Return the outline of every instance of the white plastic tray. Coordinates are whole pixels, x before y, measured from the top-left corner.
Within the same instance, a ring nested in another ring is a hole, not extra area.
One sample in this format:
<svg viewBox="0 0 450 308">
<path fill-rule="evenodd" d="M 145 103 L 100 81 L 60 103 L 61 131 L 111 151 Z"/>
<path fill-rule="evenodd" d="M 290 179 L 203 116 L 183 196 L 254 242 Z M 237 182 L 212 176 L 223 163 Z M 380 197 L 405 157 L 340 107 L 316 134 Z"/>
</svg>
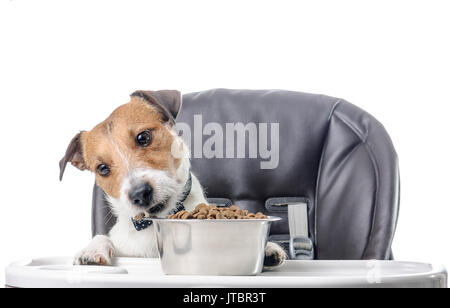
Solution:
<svg viewBox="0 0 450 308">
<path fill-rule="evenodd" d="M 69 287 L 75 288 L 98 287 L 180 287 L 194 288 L 201 287 L 254 288 L 277 287 L 434 287 L 447 287 L 447 274 L 445 268 L 423 263 L 388 261 L 289 261 L 281 268 L 275 271 L 265 272 L 257 276 L 168 276 L 162 273 L 159 259 L 116 258 L 115 265 L 110 267 L 90 266 L 72 266 L 72 258 L 58 257 L 54 258 L 43 258 L 12 263 L 6 270 L 6 286 L 23 288 L 30 287 L 56 287 L 60 288 Z"/>
</svg>

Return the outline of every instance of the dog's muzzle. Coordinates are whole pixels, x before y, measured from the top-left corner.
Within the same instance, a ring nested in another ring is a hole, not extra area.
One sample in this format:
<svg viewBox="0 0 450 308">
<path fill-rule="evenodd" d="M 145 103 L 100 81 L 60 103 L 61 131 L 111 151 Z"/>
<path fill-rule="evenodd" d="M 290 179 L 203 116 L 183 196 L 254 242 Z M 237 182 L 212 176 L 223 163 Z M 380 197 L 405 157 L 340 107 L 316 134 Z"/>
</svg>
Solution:
<svg viewBox="0 0 450 308">
<path fill-rule="evenodd" d="M 152 213 L 153 214 L 160 211 L 165 207 L 165 203 L 161 203 L 154 206 L 148 210 L 150 215 L 138 215 L 137 217 L 131 218 L 133 224 L 136 230 L 139 231 L 146 229 L 152 225 L 152 221 L 150 217 Z M 183 193 L 180 200 L 176 202 L 176 207 L 170 211 L 169 215 L 174 214 L 180 211 L 185 210 L 183 203 L 187 198 L 191 191 L 192 185 L 192 175 L 193 174 L 189 173 L 189 177 L 185 185 Z"/>
</svg>

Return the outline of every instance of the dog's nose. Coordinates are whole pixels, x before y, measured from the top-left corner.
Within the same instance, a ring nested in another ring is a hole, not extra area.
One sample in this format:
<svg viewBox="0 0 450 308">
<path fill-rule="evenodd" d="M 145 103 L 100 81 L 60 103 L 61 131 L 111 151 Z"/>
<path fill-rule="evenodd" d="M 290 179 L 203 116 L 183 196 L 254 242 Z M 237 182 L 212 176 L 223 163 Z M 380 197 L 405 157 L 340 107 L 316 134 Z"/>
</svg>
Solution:
<svg viewBox="0 0 450 308">
<path fill-rule="evenodd" d="M 129 192 L 129 198 L 132 203 L 133 204 L 137 206 L 145 207 L 149 206 L 152 199 L 153 194 L 153 190 L 151 186 L 147 183 L 141 185 L 136 187 Z"/>
</svg>

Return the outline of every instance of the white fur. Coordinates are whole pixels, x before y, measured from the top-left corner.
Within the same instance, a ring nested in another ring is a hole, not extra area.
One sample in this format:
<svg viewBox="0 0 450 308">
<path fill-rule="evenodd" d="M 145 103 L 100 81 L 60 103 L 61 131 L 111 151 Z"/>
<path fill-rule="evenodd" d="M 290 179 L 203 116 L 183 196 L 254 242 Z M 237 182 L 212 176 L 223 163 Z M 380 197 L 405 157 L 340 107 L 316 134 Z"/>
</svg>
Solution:
<svg viewBox="0 0 450 308">
<path fill-rule="evenodd" d="M 96 235 L 93 239 L 89 245 L 75 256 L 74 264 L 78 265 L 85 264 L 102 264 L 104 265 L 111 264 L 112 258 L 115 254 L 114 246 L 110 239 L 106 236 L 102 235 Z"/>
<path fill-rule="evenodd" d="M 281 262 L 277 265 L 273 266 L 266 266 L 265 269 L 275 269 L 280 267 L 284 265 L 287 258 L 287 256 L 284 250 L 277 244 L 272 242 L 268 242 L 266 248 L 265 253 L 266 257 L 271 257 L 269 256 L 275 255 L 277 259 Z"/>
<path fill-rule="evenodd" d="M 126 157 L 120 149 L 120 148 L 117 142 L 115 141 L 111 132 L 111 126 L 109 125 L 107 125 L 107 130 L 108 136 L 110 140 L 113 145 L 115 150 L 121 158 L 123 161 L 126 167 L 126 170 L 130 171 L 130 166 L 128 158 Z"/>
</svg>

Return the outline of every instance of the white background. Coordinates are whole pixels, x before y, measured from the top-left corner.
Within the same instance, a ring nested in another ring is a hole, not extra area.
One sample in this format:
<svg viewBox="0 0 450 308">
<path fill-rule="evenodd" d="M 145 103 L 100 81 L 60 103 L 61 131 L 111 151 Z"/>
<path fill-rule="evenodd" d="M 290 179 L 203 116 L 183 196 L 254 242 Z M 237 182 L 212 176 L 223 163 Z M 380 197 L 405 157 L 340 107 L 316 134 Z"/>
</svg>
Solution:
<svg viewBox="0 0 450 308">
<path fill-rule="evenodd" d="M 69 167 L 63 183 L 58 182 L 58 162 L 71 138 L 81 129 L 89 129 L 102 120 L 117 106 L 127 102 L 128 94 L 137 89 L 157 89 L 170 88 L 188 92 L 220 87 L 257 89 L 278 88 L 325 94 L 342 97 L 370 112 L 385 125 L 393 140 L 399 155 L 402 179 L 401 210 L 394 246 L 395 259 L 443 263 L 450 269 L 450 206 L 448 197 L 450 166 L 449 126 L 450 82 L 450 7 L 447 1 L 360 1 L 233 1 L 169 1 L 37 1 L 14 0 L 0 2 L 0 207 L 0 269 L 16 259 L 57 255 L 71 255 L 88 243 L 90 236 L 91 191 L 94 180 L 93 175 Z"/>
</svg>

